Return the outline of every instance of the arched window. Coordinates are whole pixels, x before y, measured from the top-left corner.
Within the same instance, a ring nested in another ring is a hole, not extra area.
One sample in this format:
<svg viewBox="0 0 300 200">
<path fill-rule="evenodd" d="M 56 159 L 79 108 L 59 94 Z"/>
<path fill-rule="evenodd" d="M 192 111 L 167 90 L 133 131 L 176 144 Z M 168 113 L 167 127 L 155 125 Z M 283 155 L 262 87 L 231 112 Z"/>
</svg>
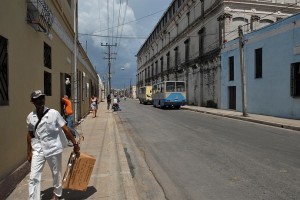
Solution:
<svg viewBox="0 0 300 200">
<path fill-rule="evenodd" d="M 250 28 L 249 20 L 247 18 L 241 17 L 236 17 L 232 19 L 233 25 L 233 27 L 237 29 L 238 27 L 238 26 L 242 25 L 243 26 L 243 30 L 246 32 L 249 32 Z"/>
</svg>

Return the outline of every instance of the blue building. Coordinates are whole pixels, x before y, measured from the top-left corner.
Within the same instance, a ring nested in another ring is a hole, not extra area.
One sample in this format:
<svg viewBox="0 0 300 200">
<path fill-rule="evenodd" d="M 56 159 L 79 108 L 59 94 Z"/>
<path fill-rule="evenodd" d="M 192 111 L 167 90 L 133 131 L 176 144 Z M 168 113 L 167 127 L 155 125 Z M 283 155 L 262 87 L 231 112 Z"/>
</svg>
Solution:
<svg viewBox="0 0 300 200">
<path fill-rule="evenodd" d="M 246 84 L 247 113 L 251 113 L 282 117 L 287 118 L 300 119 L 300 13 L 287 18 L 248 34 L 244 35 L 245 40 L 244 45 Z M 221 109 L 230 109 L 242 111 L 242 93 L 241 80 L 240 59 L 239 40 L 238 38 L 225 44 L 221 54 Z"/>
</svg>

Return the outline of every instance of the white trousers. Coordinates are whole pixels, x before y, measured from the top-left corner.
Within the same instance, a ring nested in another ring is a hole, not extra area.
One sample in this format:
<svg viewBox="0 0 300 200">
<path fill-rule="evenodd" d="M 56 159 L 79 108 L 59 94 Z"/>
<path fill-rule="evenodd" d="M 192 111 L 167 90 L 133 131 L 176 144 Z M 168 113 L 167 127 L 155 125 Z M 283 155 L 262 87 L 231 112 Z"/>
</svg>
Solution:
<svg viewBox="0 0 300 200">
<path fill-rule="evenodd" d="M 41 177 L 44 166 L 45 166 L 45 164 L 46 160 L 48 164 L 52 173 L 53 181 L 53 185 L 54 189 L 53 193 L 60 197 L 62 194 L 62 186 L 61 182 L 62 178 L 61 174 L 62 168 L 62 153 L 57 154 L 49 157 L 45 158 L 42 152 L 41 154 L 37 155 L 32 155 L 31 167 L 31 171 L 29 181 L 29 200 L 40 200 L 41 192 Z"/>
</svg>

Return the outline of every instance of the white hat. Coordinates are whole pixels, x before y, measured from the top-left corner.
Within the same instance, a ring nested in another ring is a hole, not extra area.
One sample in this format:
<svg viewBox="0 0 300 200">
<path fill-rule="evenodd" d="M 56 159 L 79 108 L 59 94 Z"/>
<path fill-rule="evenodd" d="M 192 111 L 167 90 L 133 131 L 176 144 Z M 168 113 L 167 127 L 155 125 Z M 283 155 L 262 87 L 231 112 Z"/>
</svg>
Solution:
<svg viewBox="0 0 300 200">
<path fill-rule="evenodd" d="M 37 90 L 31 93 L 31 99 L 35 99 L 41 96 L 45 96 L 44 92 L 43 94 L 41 90 Z"/>
</svg>

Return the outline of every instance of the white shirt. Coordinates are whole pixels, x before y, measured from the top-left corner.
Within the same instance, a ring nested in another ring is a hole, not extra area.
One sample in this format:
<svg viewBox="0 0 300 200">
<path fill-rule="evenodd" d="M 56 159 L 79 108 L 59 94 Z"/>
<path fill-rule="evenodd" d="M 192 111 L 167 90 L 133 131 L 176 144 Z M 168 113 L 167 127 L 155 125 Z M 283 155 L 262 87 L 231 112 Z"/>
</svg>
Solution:
<svg viewBox="0 0 300 200">
<path fill-rule="evenodd" d="M 27 125 L 28 131 L 33 131 L 36 138 L 32 138 L 31 142 L 33 154 L 38 154 L 43 153 L 45 157 L 51 156 L 62 152 L 64 146 L 66 142 L 66 138 L 63 131 L 61 127 L 67 123 L 60 114 L 59 112 L 51 108 L 44 116 L 41 121 L 37 127 L 36 131 L 34 131 L 35 126 L 38 121 L 38 117 L 36 111 L 30 113 L 27 118 Z M 49 109 L 46 106 L 43 110 Z"/>
<path fill-rule="evenodd" d="M 114 98 L 113 101 L 114 104 L 117 104 L 118 102 L 117 98 Z"/>
</svg>

